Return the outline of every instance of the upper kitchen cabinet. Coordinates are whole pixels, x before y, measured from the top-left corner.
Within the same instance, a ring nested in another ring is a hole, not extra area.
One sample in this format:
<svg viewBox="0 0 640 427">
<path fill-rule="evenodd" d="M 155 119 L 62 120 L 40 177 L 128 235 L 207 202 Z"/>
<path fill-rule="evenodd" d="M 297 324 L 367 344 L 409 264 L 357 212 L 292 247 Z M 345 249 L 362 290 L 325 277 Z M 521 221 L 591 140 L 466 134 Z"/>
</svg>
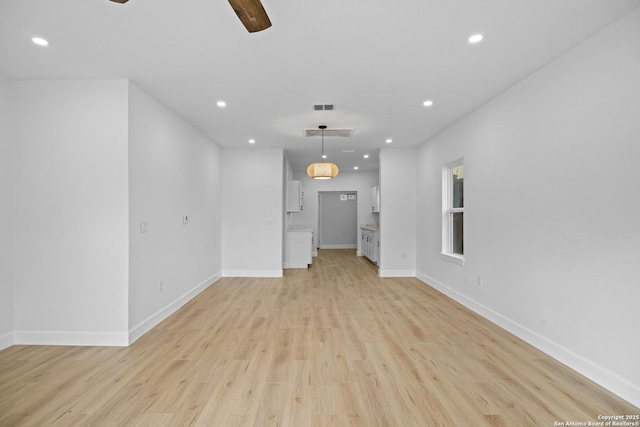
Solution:
<svg viewBox="0 0 640 427">
<path fill-rule="evenodd" d="M 286 205 L 286 211 L 289 213 L 297 213 L 302 212 L 303 208 L 303 192 L 301 184 L 301 181 L 287 181 L 286 190 L 287 190 Z"/>
<path fill-rule="evenodd" d="M 379 184 L 375 186 L 371 187 L 370 194 L 370 198 L 371 212 L 380 212 L 380 189 Z"/>
</svg>

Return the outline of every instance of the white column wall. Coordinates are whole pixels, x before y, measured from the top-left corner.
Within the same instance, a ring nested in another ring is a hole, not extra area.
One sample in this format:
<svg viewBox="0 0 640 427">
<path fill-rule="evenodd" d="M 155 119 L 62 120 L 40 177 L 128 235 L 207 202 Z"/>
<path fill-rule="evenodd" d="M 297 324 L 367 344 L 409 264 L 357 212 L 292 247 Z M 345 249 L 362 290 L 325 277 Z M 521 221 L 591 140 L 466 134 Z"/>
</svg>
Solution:
<svg viewBox="0 0 640 427">
<path fill-rule="evenodd" d="M 21 81 L 13 83 L 14 180 L 15 292 L 15 315 L 16 343 L 41 344 L 92 344 L 127 345 L 128 208 L 127 169 L 127 81 Z"/>
<path fill-rule="evenodd" d="M 223 148 L 222 153 L 222 276 L 235 276 L 281 277 L 283 273 L 283 232 L 284 154 L 282 149 L 263 149 L 255 148 L 241 149 Z"/>
<path fill-rule="evenodd" d="M 380 213 L 380 263 L 379 273 L 381 277 L 411 277 L 416 276 L 416 149 L 382 149 L 380 153 L 380 196 L 381 200 Z"/>
</svg>

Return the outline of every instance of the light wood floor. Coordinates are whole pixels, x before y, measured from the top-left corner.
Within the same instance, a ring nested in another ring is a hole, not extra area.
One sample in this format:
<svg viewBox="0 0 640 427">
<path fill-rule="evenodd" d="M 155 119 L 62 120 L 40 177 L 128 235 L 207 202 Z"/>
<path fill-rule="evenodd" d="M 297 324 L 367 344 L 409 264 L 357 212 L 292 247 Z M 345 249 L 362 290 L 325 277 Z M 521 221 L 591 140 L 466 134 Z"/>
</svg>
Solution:
<svg viewBox="0 0 640 427">
<path fill-rule="evenodd" d="M 286 270 L 284 279 L 223 278 L 128 348 L 15 346 L 0 352 L 0 426 L 41 425 L 260 426 L 553 426 L 555 421 L 596 421 L 599 414 L 639 414 L 639 410 L 415 279 L 380 279 L 373 264 L 354 255 L 353 250 L 323 250 L 309 270 Z"/>
</svg>

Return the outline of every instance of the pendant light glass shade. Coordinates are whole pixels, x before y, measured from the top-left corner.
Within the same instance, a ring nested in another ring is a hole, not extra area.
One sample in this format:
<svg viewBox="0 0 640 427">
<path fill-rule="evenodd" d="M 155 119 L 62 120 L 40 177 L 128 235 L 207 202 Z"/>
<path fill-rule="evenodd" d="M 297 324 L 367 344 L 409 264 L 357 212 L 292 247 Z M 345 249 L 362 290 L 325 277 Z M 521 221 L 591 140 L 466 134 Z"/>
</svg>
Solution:
<svg viewBox="0 0 640 427">
<path fill-rule="evenodd" d="M 307 171 L 308 176 L 314 179 L 330 179 L 334 178 L 338 175 L 339 171 L 338 167 L 333 163 L 321 161 L 322 162 L 313 163 L 308 166 Z M 322 125 L 318 127 L 321 129 L 322 141 L 322 156 L 323 160 L 326 156 L 324 154 L 324 130 L 328 126 Z"/>
</svg>

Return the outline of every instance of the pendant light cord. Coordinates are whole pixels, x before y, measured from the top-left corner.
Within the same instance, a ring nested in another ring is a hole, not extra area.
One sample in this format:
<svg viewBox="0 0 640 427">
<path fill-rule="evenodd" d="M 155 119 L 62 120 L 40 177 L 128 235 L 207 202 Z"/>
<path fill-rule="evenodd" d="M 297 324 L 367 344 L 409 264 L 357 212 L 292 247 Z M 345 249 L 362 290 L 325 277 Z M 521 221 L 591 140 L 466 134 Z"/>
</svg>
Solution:
<svg viewBox="0 0 640 427">
<path fill-rule="evenodd" d="M 325 130 L 327 126 L 325 125 L 320 125 L 319 128 L 321 131 L 322 144 L 321 147 L 321 162 L 323 162 L 325 161 L 324 150 L 324 130 Z"/>
</svg>

